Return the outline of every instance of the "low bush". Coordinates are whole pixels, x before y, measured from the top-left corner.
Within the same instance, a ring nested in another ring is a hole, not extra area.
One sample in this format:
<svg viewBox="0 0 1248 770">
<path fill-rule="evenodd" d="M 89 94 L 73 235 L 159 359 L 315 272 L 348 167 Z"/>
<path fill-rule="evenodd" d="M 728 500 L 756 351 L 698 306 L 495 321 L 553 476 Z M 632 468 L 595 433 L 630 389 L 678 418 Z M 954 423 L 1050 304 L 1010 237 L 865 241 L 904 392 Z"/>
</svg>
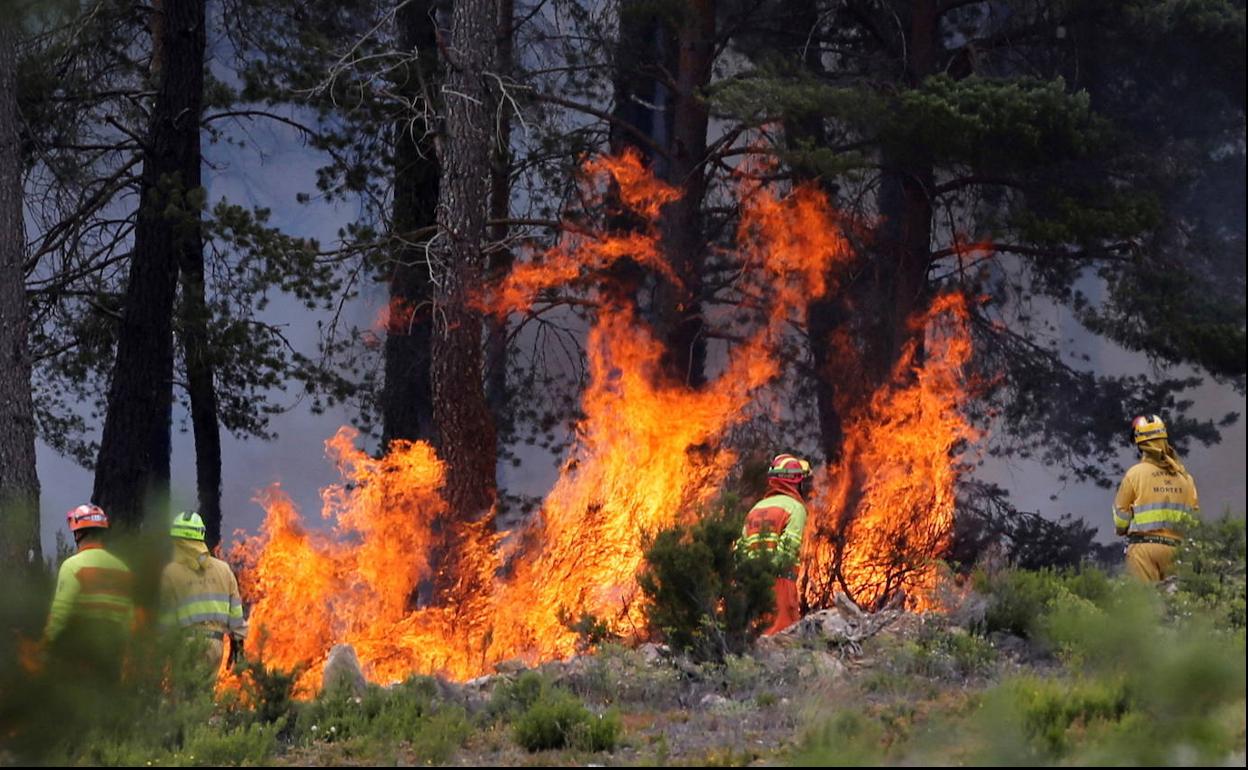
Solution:
<svg viewBox="0 0 1248 770">
<path fill-rule="evenodd" d="M 614 750 L 617 745 L 621 729 L 618 716 L 610 711 L 602 715 L 593 715 L 579 699 L 561 688 L 546 688 L 513 723 L 513 735 L 517 743 L 530 752 L 571 747 L 579 750 L 595 752 Z"/>
<path fill-rule="evenodd" d="M 692 526 L 679 526 L 659 532 L 645 548 L 645 566 L 637 581 L 648 601 L 648 622 L 652 632 L 660 636 L 674 649 L 700 661 L 722 661 L 726 655 L 744 652 L 765 627 L 764 617 L 774 609 L 774 574 L 762 560 L 737 559 L 734 546 L 741 532 L 745 509 L 736 498 L 727 495 L 711 513 Z"/>
</svg>

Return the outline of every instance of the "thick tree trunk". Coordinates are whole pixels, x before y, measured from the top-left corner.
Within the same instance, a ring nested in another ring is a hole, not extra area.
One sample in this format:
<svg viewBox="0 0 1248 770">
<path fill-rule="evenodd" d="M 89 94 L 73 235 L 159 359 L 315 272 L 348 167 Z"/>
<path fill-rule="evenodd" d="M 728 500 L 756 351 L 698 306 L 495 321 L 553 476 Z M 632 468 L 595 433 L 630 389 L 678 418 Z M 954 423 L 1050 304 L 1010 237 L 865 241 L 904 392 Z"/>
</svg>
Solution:
<svg viewBox="0 0 1248 770">
<path fill-rule="evenodd" d="M 432 329 L 430 267 L 424 243 L 415 243 L 408 234 L 436 223 L 435 210 L 438 199 L 438 165 L 432 141 L 424 138 L 424 122 L 407 118 L 395 122 L 395 174 L 393 212 L 393 237 L 398 241 L 389 273 L 390 302 L 385 345 L 385 378 L 382 399 L 383 449 L 394 439 L 431 440 L 435 438 L 430 370 L 431 333 Z M 438 81 L 437 33 L 432 0 L 399 3 L 397 18 L 400 47 L 406 55 L 416 51 L 417 59 L 399 73 L 398 89 L 405 99 L 417 104 L 436 93 Z"/>
<path fill-rule="evenodd" d="M 452 512 L 460 521 L 477 518 L 491 509 L 496 499 L 497 446 L 494 422 L 484 394 L 481 314 L 470 306 L 471 293 L 479 288 L 485 273 L 484 245 L 494 110 L 484 74 L 491 68 L 496 38 L 494 0 L 454 0 L 453 13 L 445 101 L 445 132 L 440 141 L 441 180 L 438 211 L 439 232 L 436 244 L 432 370 L 434 417 L 442 458 L 447 464 L 446 496 Z"/>
<path fill-rule="evenodd" d="M 870 379 L 877 385 L 886 382 L 900 353 L 913 334 L 907 325 L 911 316 L 923 307 L 928 298 L 926 275 L 931 263 L 932 203 L 930 193 L 934 181 L 931 164 L 915 160 L 911 148 L 893 148 L 884 154 L 879 204 L 882 223 L 877 233 L 878 259 L 875 266 L 874 299 L 881 310 L 880 321 L 868 345 L 867 365 Z M 938 33 L 939 11 L 937 0 L 919 0 L 904 5 L 900 18 L 906 21 L 904 73 L 907 87 L 914 88 L 935 71 L 939 48 Z"/>
<path fill-rule="evenodd" d="M 165 511 L 169 479 L 173 365 L 172 318 L 180 262 L 199 253 L 201 205 L 199 131 L 203 93 L 205 34 L 205 0 L 163 0 L 163 59 L 160 63 L 160 81 L 143 152 L 144 164 L 131 264 L 100 452 L 97 463 L 93 499 L 122 527 L 136 528 L 142 521 L 147 507 Z"/>
<path fill-rule="evenodd" d="M 25 290 L 24 247 L 25 240 L 22 205 L 22 166 L 16 92 L 16 26 L 8 19 L 0 19 L 0 559 L 5 567 L 39 564 L 41 560 L 39 502 L 40 487 L 36 471 L 35 424 L 31 377 L 31 360 L 28 347 L 28 304 Z"/>
<path fill-rule="evenodd" d="M 490 314 L 487 318 L 486 363 L 486 395 L 497 425 L 502 426 L 506 435 L 506 422 L 509 418 L 509 392 L 507 382 L 508 350 L 508 329 L 506 319 Z M 505 104 L 497 116 L 497 133 L 491 159 L 490 218 L 497 223 L 506 220 L 510 216 L 511 128 L 511 110 Z M 511 75 L 513 54 L 514 0 L 497 0 L 497 24 L 496 71 L 506 80 Z M 509 229 L 506 224 L 496 224 L 491 228 L 490 237 L 492 248 L 488 261 L 491 281 L 501 280 L 511 269 L 514 259 L 513 252 L 506 245 Z"/>
<path fill-rule="evenodd" d="M 654 314 L 660 337 L 665 342 L 664 369 L 675 379 L 696 387 L 704 383 L 706 348 L 702 310 L 702 279 L 705 263 L 706 248 L 701 212 L 706 186 L 705 162 L 707 149 L 708 109 L 701 92 L 709 83 L 715 48 L 715 0 L 687 0 L 682 4 L 676 35 L 677 48 L 675 82 L 676 88 L 672 96 L 672 118 L 669 163 L 664 177 L 682 190 L 682 197 L 663 209 L 661 227 L 662 243 L 666 258 L 681 281 L 679 286 L 661 279 L 656 292 Z"/>
</svg>

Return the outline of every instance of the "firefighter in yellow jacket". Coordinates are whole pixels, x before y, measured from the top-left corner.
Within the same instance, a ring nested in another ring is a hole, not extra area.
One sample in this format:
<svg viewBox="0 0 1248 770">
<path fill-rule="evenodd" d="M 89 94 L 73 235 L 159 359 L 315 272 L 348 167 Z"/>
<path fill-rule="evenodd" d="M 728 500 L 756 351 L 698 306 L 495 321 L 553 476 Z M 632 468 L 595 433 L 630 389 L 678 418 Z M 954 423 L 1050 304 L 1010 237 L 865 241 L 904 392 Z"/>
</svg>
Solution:
<svg viewBox="0 0 1248 770">
<path fill-rule="evenodd" d="M 773 459 L 768 470 L 768 495 L 753 506 L 746 517 L 741 538 L 737 541 L 736 548 L 745 558 L 769 558 L 778 574 L 775 584 L 776 607 L 771 624 L 763 633 L 771 636 L 801 619 L 796 582 L 796 574 L 807 515 L 802 486 L 811 476 L 810 462 L 790 454 L 780 454 Z"/>
<path fill-rule="evenodd" d="M 1141 461 L 1128 470 L 1120 485 L 1114 501 L 1113 516 L 1116 533 L 1127 538 L 1126 565 L 1129 574 L 1143 582 L 1158 582 L 1173 574 L 1176 547 L 1182 543 L 1182 527 L 1195 521 L 1199 508 L 1196 484 L 1169 443 L 1166 426 L 1158 415 L 1138 416 L 1133 422 L 1134 440 L 1141 452 Z"/>
<path fill-rule="evenodd" d="M 134 620 L 134 582 L 132 572 L 123 561 L 105 547 L 104 534 L 109 529 L 109 518 L 99 506 L 84 503 L 67 512 L 68 526 L 76 541 L 77 552 L 61 564 L 44 634 L 45 645 L 57 660 L 57 665 L 115 680 L 119 678 Z"/>
<path fill-rule="evenodd" d="M 196 512 L 182 512 L 174 517 L 170 531 L 174 546 L 173 560 L 164 568 L 161 579 L 161 625 L 167 628 L 178 627 L 202 636 L 207 641 L 206 654 L 215 668 L 221 662 L 226 636 L 231 638 L 231 656 L 237 654 L 245 638 L 247 629 L 237 580 L 227 563 L 210 555 L 205 542 L 205 524 Z"/>
</svg>

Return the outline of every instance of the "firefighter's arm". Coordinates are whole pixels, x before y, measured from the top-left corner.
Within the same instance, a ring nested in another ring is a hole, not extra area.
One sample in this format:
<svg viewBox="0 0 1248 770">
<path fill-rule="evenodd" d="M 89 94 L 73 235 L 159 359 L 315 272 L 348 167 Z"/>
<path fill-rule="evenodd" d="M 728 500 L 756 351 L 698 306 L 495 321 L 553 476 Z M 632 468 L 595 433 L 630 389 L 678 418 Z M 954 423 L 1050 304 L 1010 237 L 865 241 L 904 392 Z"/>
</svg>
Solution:
<svg viewBox="0 0 1248 770">
<path fill-rule="evenodd" d="M 807 512 L 804 506 L 800 506 L 790 513 L 781 541 L 781 549 L 787 561 L 795 566 L 799 561 L 802 539 L 807 517 Z"/>
<path fill-rule="evenodd" d="M 53 641 L 61 634 L 68 622 L 81 587 L 76 575 L 76 571 L 66 564 L 62 564 L 58 573 L 56 589 L 52 602 L 44 634 L 45 640 L 49 642 Z"/>
<path fill-rule="evenodd" d="M 1133 506 L 1137 496 L 1134 479 L 1130 471 L 1123 479 L 1116 494 L 1113 505 L 1113 518 L 1116 534 L 1123 537 L 1127 534 L 1133 514 Z"/>
<path fill-rule="evenodd" d="M 230 591 L 229 624 L 230 633 L 239 644 L 245 639 L 248 631 L 246 620 L 243 611 L 242 601 L 236 578 L 231 571 L 230 576 L 231 589 Z"/>
</svg>

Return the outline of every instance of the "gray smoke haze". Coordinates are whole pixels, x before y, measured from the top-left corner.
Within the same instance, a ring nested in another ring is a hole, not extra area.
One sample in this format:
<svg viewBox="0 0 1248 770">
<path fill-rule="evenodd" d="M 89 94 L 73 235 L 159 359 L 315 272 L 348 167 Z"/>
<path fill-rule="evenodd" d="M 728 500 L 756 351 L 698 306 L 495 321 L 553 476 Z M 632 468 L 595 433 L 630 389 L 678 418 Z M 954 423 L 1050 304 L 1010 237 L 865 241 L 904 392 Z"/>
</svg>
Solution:
<svg viewBox="0 0 1248 770">
<path fill-rule="evenodd" d="M 319 490 L 338 479 L 324 454 L 323 442 L 352 417 L 343 407 L 315 415 L 299 393 L 274 393 L 274 399 L 290 408 L 271 421 L 278 438 L 270 442 L 242 441 L 223 434 L 223 536 L 228 543 L 237 529 L 255 533 L 264 514 L 252 499 L 258 490 L 279 482 L 314 527 L 320 520 Z M 296 203 L 296 194 L 314 189 L 316 160 L 291 129 L 271 125 L 250 125 L 241 134 L 263 152 L 211 146 L 204 174 L 210 203 L 225 198 L 237 204 L 272 208 L 272 224 L 293 235 L 318 238 L 326 247 L 336 244 L 338 230 L 360 214 L 346 204 Z M 1087 484 L 1061 483 L 1058 471 L 1030 461 L 1003 461 L 989 458 L 976 474 L 1009 489 L 1017 506 L 1053 518 L 1070 511 L 1096 526 L 1102 540 L 1111 541 L 1110 506 L 1113 492 Z M 1245 424 L 1242 419 L 1224 432 L 1222 444 L 1209 448 L 1197 447 L 1184 459 L 1197 480 L 1205 514 L 1245 510 Z M 40 443 L 38 450 L 44 554 L 52 554 L 57 530 L 64 529 L 64 511 L 90 498 L 93 477 L 88 472 Z M 1088 369 L 1118 374 L 1154 371 L 1145 357 L 1088 334 L 1062 308 L 1050 308 L 1051 319 L 1069 341 L 1061 352 L 1089 356 Z M 290 297 L 275 296 L 265 314 L 266 321 L 285 324 L 290 341 L 305 353 L 314 354 L 319 334 L 316 322 L 328 318 L 309 311 Z M 172 470 L 174 506 L 185 510 L 196 507 L 193 441 L 191 433 L 175 429 L 187 426 L 186 414 L 176 412 Z M 539 496 L 551 486 L 557 474 L 551 457 L 534 453 L 518 468 L 500 468 L 500 484 L 514 492 Z M 1245 412 L 1245 398 L 1231 388 L 1207 382 L 1196 394 L 1195 417 L 1218 419 L 1228 411 Z M 387 300 L 385 286 L 371 281 L 359 287 L 359 297 L 346 305 L 342 321 L 349 326 L 369 327 Z M 1134 457 L 1125 428 L 1120 461 L 1130 465 Z"/>
</svg>

